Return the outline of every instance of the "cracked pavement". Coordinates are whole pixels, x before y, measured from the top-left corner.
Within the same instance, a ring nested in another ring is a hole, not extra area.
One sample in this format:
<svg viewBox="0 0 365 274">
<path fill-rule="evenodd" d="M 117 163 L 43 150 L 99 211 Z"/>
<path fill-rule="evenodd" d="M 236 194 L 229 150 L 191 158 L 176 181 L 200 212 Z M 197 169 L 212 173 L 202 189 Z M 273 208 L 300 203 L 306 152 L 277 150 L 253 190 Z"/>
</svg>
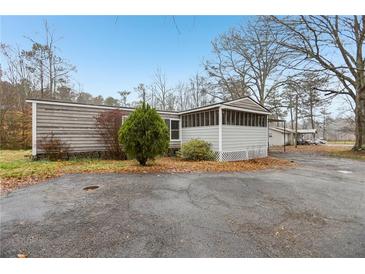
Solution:
<svg viewBox="0 0 365 274">
<path fill-rule="evenodd" d="M 0 204 L 0 257 L 15 257 L 20 253 L 32 257 L 365 257 L 365 162 L 314 155 L 289 153 L 277 155 L 299 163 L 296 168 L 239 173 L 153 174 L 130 175 L 120 174 L 82 174 L 68 175 L 40 184 L 17 190 L 1 197 Z M 97 190 L 84 191 L 83 188 L 92 185 L 100 186 Z"/>
</svg>

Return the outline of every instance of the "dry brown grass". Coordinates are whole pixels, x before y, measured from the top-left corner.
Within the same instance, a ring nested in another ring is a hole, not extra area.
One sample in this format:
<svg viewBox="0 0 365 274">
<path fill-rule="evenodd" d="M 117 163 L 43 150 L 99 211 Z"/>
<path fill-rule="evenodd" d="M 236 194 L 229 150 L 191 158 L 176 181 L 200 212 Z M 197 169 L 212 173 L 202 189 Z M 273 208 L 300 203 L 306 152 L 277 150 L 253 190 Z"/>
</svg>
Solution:
<svg viewBox="0 0 365 274">
<path fill-rule="evenodd" d="M 286 146 L 286 152 L 301 153 L 321 154 L 331 156 L 359 160 L 365 160 L 365 151 L 361 151 L 357 152 L 351 150 L 352 148 L 351 146 L 347 145 L 301 145 L 296 148 L 293 146 Z M 270 148 L 270 152 L 283 152 L 283 146 L 279 146 Z"/>
<path fill-rule="evenodd" d="M 296 149 L 295 146 L 286 146 L 286 152 L 299 152 L 318 153 L 323 153 L 337 151 L 351 150 L 351 146 L 331 145 L 298 145 Z M 280 146 L 273 146 L 275 147 L 270 147 L 270 151 L 278 151 L 282 152 L 284 147 Z"/>
<path fill-rule="evenodd" d="M 57 177 L 65 174 L 82 173 L 164 173 L 180 173 L 203 172 L 233 172 L 252 171 L 273 168 L 281 168 L 295 165 L 286 160 L 270 157 L 246 161 L 228 162 L 202 161 L 198 162 L 190 161 L 185 161 L 178 158 L 170 157 L 159 158 L 152 162 L 149 162 L 147 166 L 141 166 L 135 161 L 130 160 L 126 161 L 111 160 L 81 159 L 70 161 L 58 161 L 54 162 L 46 161 L 32 161 L 24 156 L 27 152 L 20 153 L 12 151 L 0 151 L 2 153 L 0 163 L 0 184 L 2 192 L 13 190 L 17 188 L 38 183 L 47 179 Z M 5 154 L 11 154 L 8 158 Z"/>
</svg>

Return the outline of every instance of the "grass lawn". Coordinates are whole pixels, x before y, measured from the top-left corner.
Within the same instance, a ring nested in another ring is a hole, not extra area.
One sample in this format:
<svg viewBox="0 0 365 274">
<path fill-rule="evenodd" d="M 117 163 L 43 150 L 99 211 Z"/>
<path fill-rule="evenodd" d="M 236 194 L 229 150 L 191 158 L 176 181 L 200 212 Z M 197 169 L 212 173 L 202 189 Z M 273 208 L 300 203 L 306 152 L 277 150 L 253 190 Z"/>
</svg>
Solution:
<svg viewBox="0 0 365 274">
<path fill-rule="evenodd" d="M 332 151 L 328 153 L 331 156 L 343 158 L 353 159 L 356 160 L 360 160 L 365 161 L 365 151 L 357 152 L 356 152 L 349 150 L 340 150 L 338 151 Z"/>
<path fill-rule="evenodd" d="M 37 161 L 30 160 L 31 151 L 27 150 L 0 150 L 0 185 L 2 193 L 8 191 L 24 186 L 37 183 L 49 178 L 60 176 L 64 174 L 77 173 L 158 173 L 205 172 L 231 172 L 248 171 L 289 166 L 294 165 L 285 160 L 270 157 L 248 161 L 228 162 L 200 161 L 200 162 L 184 161 L 178 158 L 170 157 L 161 157 L 150 163 L 144 167 L 139 165 L 136 161 L 130 160 L 123 161 L 117 160 L 79 159 L 64 161 L 49 161 L 45 160 Z"/>
<path fill-rule="evenodd" d="M 354 145 L 355 142 L 353 141 L 327 141 L 328 144 L 341 144 Z"/>
<path fill-rule="evenodd" d="M 352 159 L 365 161 L 365 151 L 357 152 L 355 152 L 351 150 L 351 146 L 346 145 L 340 146 L 342 145 L 298 145 L 296 149 L 295 146 L 287 146 L 286 149 L 287 152 L 310 153 L 318 153 L 336 157 Z M 270 147 L 270 151 L 280 152 L 284 151 L 282 146 L 278 146 L 276 147 Z"/>
</svg>

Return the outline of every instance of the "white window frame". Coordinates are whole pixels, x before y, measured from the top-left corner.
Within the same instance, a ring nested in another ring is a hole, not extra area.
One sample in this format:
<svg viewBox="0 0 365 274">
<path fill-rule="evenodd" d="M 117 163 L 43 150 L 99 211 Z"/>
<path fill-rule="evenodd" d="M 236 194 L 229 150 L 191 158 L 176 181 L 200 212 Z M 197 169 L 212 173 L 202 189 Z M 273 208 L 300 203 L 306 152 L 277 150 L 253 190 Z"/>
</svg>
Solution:
<svg viewBox="0 0 365 274">
<path fill-rule="evenodd" d="M 127 120 L 129 115 L 122 115 L 122 126 L 126 120 Z"/>
<path fill-rule="evenodd" d="M 169 120 L 170 132 L 170 141 L 181 141 L 181 131 L 182 133 L 181 126 L 181 119 L 175 118 L 165 118 Z M 178 128 L 179 134 L 179 139 L 172 139 L 171 136 L 171 130 L 172 130 L 171 126 L 171 122 L 172 120 L 177 121 L 179 121 L 179 130 Z"/>
</svg>

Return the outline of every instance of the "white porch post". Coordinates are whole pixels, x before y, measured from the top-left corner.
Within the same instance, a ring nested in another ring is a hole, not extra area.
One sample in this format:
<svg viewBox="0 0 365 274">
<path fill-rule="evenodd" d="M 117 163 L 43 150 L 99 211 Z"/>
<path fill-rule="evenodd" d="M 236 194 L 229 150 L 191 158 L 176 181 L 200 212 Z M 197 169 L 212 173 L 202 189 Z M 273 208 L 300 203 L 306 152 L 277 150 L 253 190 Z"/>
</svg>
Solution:
<svg viewBox="0 0 365 274">
<path fill-rule="evenodd" d="M 179 131 L 180 145 L 180 150 L 182 146 L 182 137 L 183 139 L 182 134 L 182 122 L 183 118 L 182 120 L 182 115 L 180 115 L 179 120 Z"/>
<path fill-rule="evenodd" d="M 222 152 L 223 152 L 222 143 L 222 108 L 220 105 L 219 110 L 219 143 L 218 156 L 218 160 L 221 162 L 223 160 L 222 155 L 223 157 Z"/>
<path fill-rule="evenodd" d="M 36 102 L 32 102 L 32 156 L 34 156 L 34 158 L 37 154 L 37 144 L 36 140 L 37 140 L 36 132 L 36 128 L 37 112 L 37 104 Z"/>
</svg>

